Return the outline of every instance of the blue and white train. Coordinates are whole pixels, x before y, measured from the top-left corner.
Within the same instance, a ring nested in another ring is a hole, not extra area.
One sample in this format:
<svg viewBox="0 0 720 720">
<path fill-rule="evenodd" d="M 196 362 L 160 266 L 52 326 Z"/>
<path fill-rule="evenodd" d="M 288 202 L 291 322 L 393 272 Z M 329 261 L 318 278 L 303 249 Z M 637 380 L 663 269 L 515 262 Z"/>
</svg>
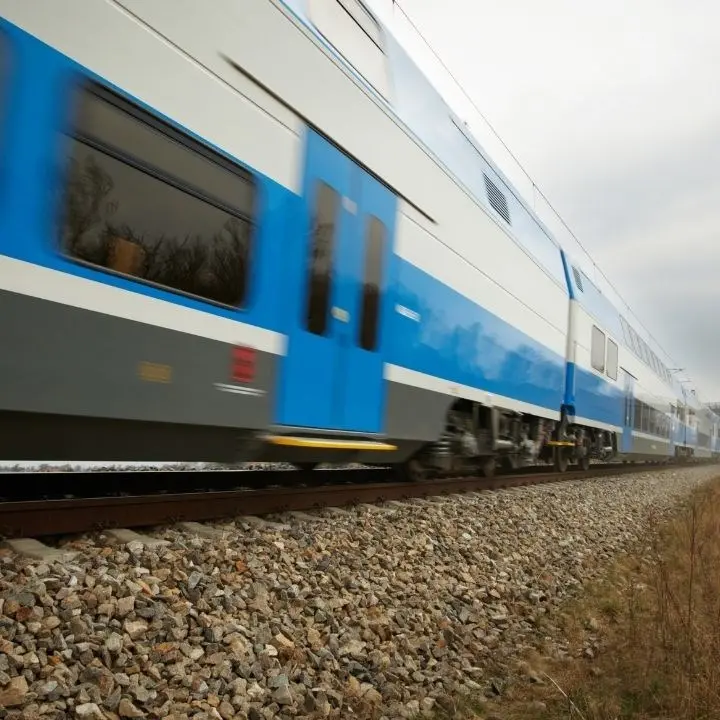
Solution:
<svg viewBox="0 0 720 720">
<path fill-rule="evenodd" d="M 709 457 L 718 451 L 718 417 L 678 385 L 652 341 L 629 323 L 567 255 L 396 41 L 360 0 L 31 0 L 0 1 L 0 459 L 287 461 L 300 466 L 349 461 L 396 466 L 410 476 L 472 468 L 490 472 L 498 461 L 510 467 L 545 460 L 585 467 L 592 457 L 656 461 L 680 455 Z"/>
</svg>

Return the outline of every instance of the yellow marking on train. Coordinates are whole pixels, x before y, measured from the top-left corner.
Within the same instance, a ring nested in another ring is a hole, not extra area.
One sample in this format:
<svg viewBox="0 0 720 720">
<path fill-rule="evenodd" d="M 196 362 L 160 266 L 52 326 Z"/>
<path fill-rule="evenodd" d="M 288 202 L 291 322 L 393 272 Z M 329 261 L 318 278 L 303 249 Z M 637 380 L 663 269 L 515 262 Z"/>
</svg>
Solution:
<svg viewBox="0 0 720 720">
<path fill-rule="evenodd" d="M 138 366 L 138 374 L 141 380 L 148 382 L 163 383 L 172 383 L 172 367 L 168 365 L 145 361 L 141 361 Z"/>
<path fill-rule="evenodd" d="M 571 441 L 561 441 L 551 440 L 546 442 L 546 444 L 550 446 L 561 446 L 574 447 L 576 443 Z"/>
<path fill-rule="evenodd" d="M 393 451 L 398 448 L 394 445 L 377 441 L 334 439 L 311 438 L 292 436 L 282 436 L 272 435 L 266 437 L 267 442 L 276 445 L 294 447 L 325 449 L 352 450 L 383 451 Z"/>
</svg>

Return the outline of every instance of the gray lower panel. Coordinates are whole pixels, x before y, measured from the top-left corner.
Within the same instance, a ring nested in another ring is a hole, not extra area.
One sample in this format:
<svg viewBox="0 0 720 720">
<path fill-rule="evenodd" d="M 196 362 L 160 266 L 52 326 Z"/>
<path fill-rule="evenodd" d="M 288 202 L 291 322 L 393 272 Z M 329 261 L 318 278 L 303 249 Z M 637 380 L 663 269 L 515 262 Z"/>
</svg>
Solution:
<svg viewBox="0 0 720 720">
<path fill-rule="evenodd" d="M 233 428 L 147 422 L 139 422 L 87 417 L 33 413 L 0 412 L 0 459 L 10 461 L 46 461 L 163 462 L 235 462 L 245 434 Z"/>
<path fill-rule="evenodd" d="M 387 389 L 385 433 L 388 438 L 419 440 L 427 442 L 434 442 L 439 438 L 445 427 L 448 412 L 454 401 L 453 397 L 443 394 L 398 383 L 390 382 Z"/>
<path fill-rule="evenodd" d="M 268 353 L 257 353 L 254 378 L 249 388 L 250 394 L 228 391 L 231 385 L 232 347 L 225 343 L 8 292 L 0 292 L 0 410 L 163 423 L 175 423 L 232 428 L 265 428 L 271 423 L 274 404 L 278 358 Z"/>
<path fill-rule="evenodd" d="M 630 459 L 634 456 L 651 457 L 665 457 L 670 456 L 670 445 L 669 441 L 660 438 L 651 440 L 647 438 L 637 437 L 632 437 L 632 451 L 624 455 Z"/>
<path fill-rule="evenodd" d="M 249 389 L 258 394 L 227 392 L 231 383 L 232 347 L 225 343 L 0 290 L 0 458 L 51 460 L 206 460 L 229 461 L 263 459 L 330 461 L 323 453 L 264 447 L 253 438 L 253 431 L 269 429 L 273 424 L 279 358 L 268 353 L 257 353 L 254 379 Z M 385 463 L 402 461 L 426 442 L 434 442 L 441 434 L 454 397 L 397 383 L 388 383 L 383 436 L 399 446 L 396 452 L 329 454 L 345 461 Z"/>
</svg>

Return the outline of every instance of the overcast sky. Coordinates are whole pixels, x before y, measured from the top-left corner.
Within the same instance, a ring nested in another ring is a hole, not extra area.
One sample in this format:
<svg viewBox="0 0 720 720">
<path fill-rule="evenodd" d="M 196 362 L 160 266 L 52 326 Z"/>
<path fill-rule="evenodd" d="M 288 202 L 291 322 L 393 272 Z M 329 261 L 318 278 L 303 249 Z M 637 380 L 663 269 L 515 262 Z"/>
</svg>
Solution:
<svg viewBox="0 0 720 720">
<path fill-rule="evenodd" d="M 702 400 L 720 400 L 720 166 L 720 90 L 716 82 L 720 59 L 720 4 L 711 0 L 542 0 L 399 0 L 407 12 L 647 328 L 695 382 Z M 369 0 L 369 5 L 386 18 L 392 0 Z M 396 9 L 396 27 L 402 41 L 407 24 Z"/>
</svg>

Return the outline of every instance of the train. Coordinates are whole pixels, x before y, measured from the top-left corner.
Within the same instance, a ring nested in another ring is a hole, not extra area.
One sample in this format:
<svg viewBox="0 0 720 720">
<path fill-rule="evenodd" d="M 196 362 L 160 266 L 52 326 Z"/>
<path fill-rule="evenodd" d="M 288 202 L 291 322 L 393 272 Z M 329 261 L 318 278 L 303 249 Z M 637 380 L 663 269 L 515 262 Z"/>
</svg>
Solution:
<svg viewBox="0 0 720 720">
<path fill-rule="evenodd" d="M 455 472 L 483 473 L 541 463 L 586 469 L 592 461 L 647 462 L 718 457 L 720 417 L 679 380 L 659 345 L 603 291 L 541 220 L 391 32 L 361 0 L 62 0 L 0 0 L 0 459 L 289 463 L 301 469 L 346 462 L 388 467 L 413 480 Z"/>
</svg>

